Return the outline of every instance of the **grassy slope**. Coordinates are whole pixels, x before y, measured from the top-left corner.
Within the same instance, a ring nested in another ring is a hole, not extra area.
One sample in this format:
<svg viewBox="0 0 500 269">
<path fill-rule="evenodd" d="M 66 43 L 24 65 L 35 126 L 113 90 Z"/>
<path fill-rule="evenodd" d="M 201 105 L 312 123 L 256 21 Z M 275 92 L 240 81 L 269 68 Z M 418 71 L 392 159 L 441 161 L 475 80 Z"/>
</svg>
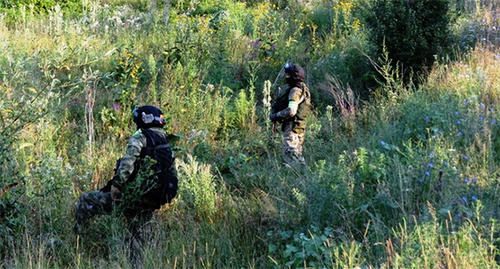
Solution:
<svg viewBox="0 0 500 269">
<path fill-rule="evenodd" d="M 260 99 L 264 80 L 274 80 L 273 74 L 282 62 L 301 51 L 300 45 L 286 47 L 256 60 L 246 51 L 254 37 L 243 34 L 246 27 L 257 29 L 252 32 L 265 40 L 274 38 L 273 31 L 286 31 L 292 39 L 301 36 L 278 22 L 275 29 L 269 30 L 269 21 L 288 19 L 266 4 L 247 10 L 239 5 L 231 5 L 233 14 L 256 16 L 253 25 L 238 26 L 244 19 L 221 20 L 218 26 L 229 31 L 212 32 L 207 16 L 185 17 L 173 14 L 171 23 L 180 27 L 168 30 L 161 27 L 143 26 L 148 31 L 134 31 L 135 24 L 116 27 L 119 21 L 141 17 L 128 8 L 98 10 L 89 14 L 88 20 L 64 20 L 61 14 L 51 13 L 52 20 L 33 19 L 12 28 L 0 25 L 2 77 L 0 81 L 3 145 L 13 145 L 2 153 L 2 175 L 1 184 L 25 181 L 2 198 L 1 266 L 19 268 L 31 267 L 52 268 L 126 267 L 128 263 L 121 219 L 110 216 L 98 218 L 85 238 L 75 238 L 71 232 L 72 206 L 80 192 L 100 187 L 111 174 L 115 159 L 122 155 L 127 137 L 133 130 L 127 110 L 136 103 L 158 103 L 172 117 L 169 131 L 185 135 L 179 142 L 178 163 L 183 186 L 176 202 L 160 211 L 153 224 L 153 233 L 146 249 L 147 268 L 198 267 L 226 268 L 323 266 L 332 268 L 362 266 L 412 268 L 452 267 L 457 268 L 490 268 L 495 266 L 494 242 L 498 242 L 499 179 L 497 149 L 499 89 L 497 77 L 500 68 L 496 49 L 480 47 L 458 61 L 436 65 L 427 82 L 417 89 L 403 88 L 387 68 L 389 84 L 381 96 L 349 113 L 332 114 L 330 108 L 323 108 L 310 118 L 305 152 L 309 165 L 308 171 L 294 171 L 281 166 L 281 146 L 269 146 L 270 129 Z M 320 92 L 329 82 L 312 75 L 312 89 Z M 334 56 L 341 43 L 328 43 L 320 48 L 332 47 Z M 311 62 L 323 52 L 310 53 Z"/>
</svg>

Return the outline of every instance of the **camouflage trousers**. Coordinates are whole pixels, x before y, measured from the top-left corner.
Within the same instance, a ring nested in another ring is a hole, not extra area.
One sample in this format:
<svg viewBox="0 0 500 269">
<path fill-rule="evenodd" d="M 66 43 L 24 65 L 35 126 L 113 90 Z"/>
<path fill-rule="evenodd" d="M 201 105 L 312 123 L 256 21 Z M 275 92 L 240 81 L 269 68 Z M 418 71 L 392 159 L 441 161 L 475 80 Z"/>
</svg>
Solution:
<svg viewBox="0 0 500 269">
<path fill-rule="evenodd" d="M 88 222 L 91 218 L 97 215 L 108 214 L 112 212 L 113 208 L 113 202 L 110 192 L 93 191 L 91 192 L 83 193 L 79 198 L 75 206 L 75 232 L 79 233 L 82 229 Z"/>
<path fill-rule="evenodd" d="M 111 198 L 111 192 L 95 191 L 90 191 L 92 192 L 83 193 L 79 198 L 75 206 L 75 232 L 81 234 L 91 218 L 98 215 L 109 214 L 112 212 L 115 207 L 114 201 Z M 147 210 L 134 211 L 134 214 L 126 214 L 126 218 L 128 223 L 128 229 L 130 234 L 127 241 L 130 249 L 130 259 L 132 268 L 137 269 L 143 268 L 143 245 L 145 233 L 148 233 L 149 226 L 148 224 L 152 217 L 153 210 Z"/>
<path fill-rule="evenodd" d="M 293 125 L 287 125 L 284 130 L 284 156 L 286 163 L 292 166 L 299 164 L 306 167 L 306 162 L 304 157 L 302 153 L 303 151 L 303 145 L 305 136 L 305 132 L 303 133 L 297 133 L 293 131 Z"/>
</svg>

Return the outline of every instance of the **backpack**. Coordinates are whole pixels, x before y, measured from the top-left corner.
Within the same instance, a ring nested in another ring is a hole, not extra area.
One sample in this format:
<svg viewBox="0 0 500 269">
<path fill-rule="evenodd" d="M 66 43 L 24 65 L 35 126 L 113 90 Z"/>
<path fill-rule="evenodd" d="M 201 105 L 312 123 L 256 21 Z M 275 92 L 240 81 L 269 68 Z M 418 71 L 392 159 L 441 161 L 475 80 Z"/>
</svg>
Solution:
<svg viewBox="0 0 500 269">
<path fill-rule="evenodd" d="M 160 136 L 154 132 L 150 130 L 146 129 L 141 129 L 142 133 L 145 135 L 147 142 L 147 146 L 142 149 L 140 156 L 141 160 L 147 156 L 151 157 L 155 162 L 152 168 L 156 171 L 154 172 L 168 171 L 173 164 L 174 160 L 171 148 L 170 148 L 168 139 Z"/>
<path fill-rule="evenodd" d="M 142 133 L 145 135 L 147 142 L 147 146 L 141 150 L 139 166 L 145 165 L 148 160 L 147 156 L 154 160 L 151 165 L 150 159 L 149 167 L 154 173 L 148 178 L 152 179 L 156 186 L 147 188 L 150 189 L 143 195 L 146 196 L 151 197 L 163 204 L 171 201 L 176 195 L 178 187 L 178 180 L 176 175 L 171 172 L 171 166 L 173 165 L 174 161 L 172 150 L 169 145 L 169 141 L 165 138 L 148 129 L 142 129 Z"/>
<path fill-rule="evenodd" d="M 161 207 L 161 205 L 168 203 L 176 196 L 178 188 L 178 180 L 176 175 L 170 171 L 174 161 L 172 151 L 169 145 L 168 139 L 162 137 L 150 130 L 146 129 L 142 129 L 142 133 L 145 135 L 147 142 L 147 146 L 142 149 L 131 178 L 135 178 L 142 167 L 147 167 L 152 170 L 152 174 L 141 182 L 141 188 L 143 192 L 142 198 L 154 202 L 141 206 L 153 209 L 157 209 Z M 99 190 L 103 192 L 110 192 L 113 181 L 113 179 L 108 181 L 107 185 Z M 120 166 L 121 159 L 117 159 L 114 171 L 115 173 L 113 178 L 118 177 L 118 170 Z"/>
</svg>

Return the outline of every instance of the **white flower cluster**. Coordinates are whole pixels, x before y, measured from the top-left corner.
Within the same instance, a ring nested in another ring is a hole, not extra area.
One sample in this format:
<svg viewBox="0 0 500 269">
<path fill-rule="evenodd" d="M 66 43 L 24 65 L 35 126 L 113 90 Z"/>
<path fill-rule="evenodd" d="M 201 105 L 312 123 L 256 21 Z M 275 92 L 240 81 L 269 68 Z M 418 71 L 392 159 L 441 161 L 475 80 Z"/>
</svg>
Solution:
<svg viewBox="0 0 500 269">
<path fill-rule="evenodd" d="M 262 100 L 264 107 L 269 108 L 271 107 L 271 82 L 268 80 L 267 80 L 264 82 L 263 95 L 264 96 Z"/>
</svg>

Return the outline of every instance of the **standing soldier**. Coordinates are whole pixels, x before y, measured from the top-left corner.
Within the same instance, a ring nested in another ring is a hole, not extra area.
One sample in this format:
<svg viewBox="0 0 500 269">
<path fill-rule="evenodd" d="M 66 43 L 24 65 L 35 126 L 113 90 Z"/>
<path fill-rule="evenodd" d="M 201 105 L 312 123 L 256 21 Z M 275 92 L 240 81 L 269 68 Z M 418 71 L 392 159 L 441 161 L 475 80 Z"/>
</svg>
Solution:
<svg viewBox="0 0 500 269">
<path fill-rule="evenodd" d="M 167 133 L 163 128 L 166 122 L 163 113 L 157 108 L 153 106 L 144 106 L 133 109 L 133 119 L 137 126 L 137 130 L 129 140 L 125 155 L 117 161 L 114 178 L 102 189 L 82 194 L 77 202 L 75 212 L 75 229 L 78 233 L 88 222 L 91 217 L 101 214 L 109 213 L 115 209 L 120 209 L 126 218 L 131 236 L 130 241 L 130 254 L 133 268 L 142 268 L 142 237 L 141 227 L 152 218 L 153 212 L 172 200 L 176 195 L 178 182 L 174 164 L 174 157 L 167 138 Z"/>
<path fill-rule="evenodd" d="M 305 134 L 306 124 L 305 119 L 310 110 L 311 105 L 310 100 L 310 93 L 308 88 L 304 82 L 305 78 L 305 71 L 301 66 L 287 63 L 284 67 L 285 75 L 285 79 L 288 86 L 284 93 L 278 97 L 272 108 L 270 116 L 270 121 L 282 123 L 281 129 L 284 133 L 284 148 L 285 160 L 289 165 L 293 166 L 298 163 L 306 167 L 306 163 L 302 153 Z"/>
</svg>

